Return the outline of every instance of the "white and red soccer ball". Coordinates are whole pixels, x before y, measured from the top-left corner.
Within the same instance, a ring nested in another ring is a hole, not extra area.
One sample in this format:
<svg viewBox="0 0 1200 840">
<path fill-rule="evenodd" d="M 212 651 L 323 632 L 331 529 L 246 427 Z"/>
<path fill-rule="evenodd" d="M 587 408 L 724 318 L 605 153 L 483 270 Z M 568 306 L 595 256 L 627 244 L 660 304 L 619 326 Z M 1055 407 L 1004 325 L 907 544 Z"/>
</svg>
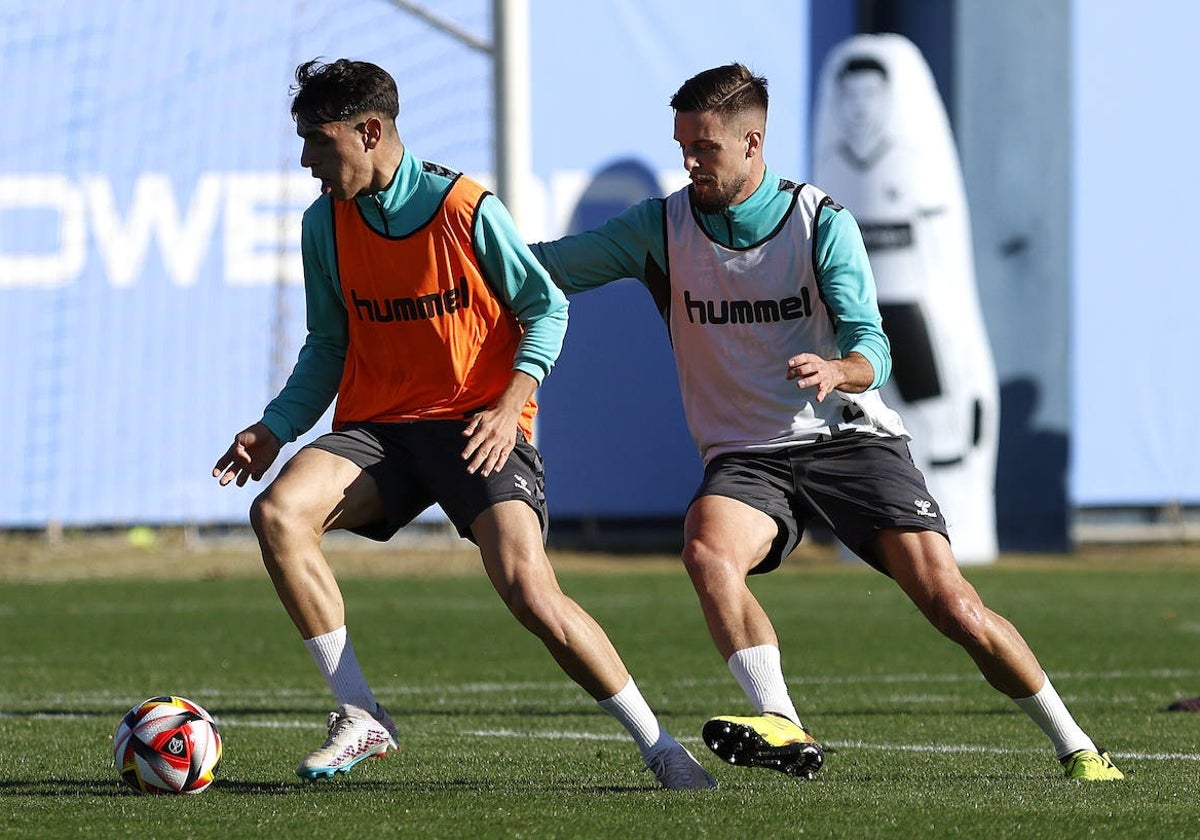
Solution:
<svg viewBox="0 0 1200 840">
<path fill-rule="evenodd" d="M 132 708 L 121 720 L 114 736 L 114 762 L 123 781 L 138 792 L 153 794 L 199 794 L 210 786 L 222 754 L 221 736 L 213 719 L 207 711 L 193 701 L 178 696 L 160 696 L 145 700 Z"/>
</svg>

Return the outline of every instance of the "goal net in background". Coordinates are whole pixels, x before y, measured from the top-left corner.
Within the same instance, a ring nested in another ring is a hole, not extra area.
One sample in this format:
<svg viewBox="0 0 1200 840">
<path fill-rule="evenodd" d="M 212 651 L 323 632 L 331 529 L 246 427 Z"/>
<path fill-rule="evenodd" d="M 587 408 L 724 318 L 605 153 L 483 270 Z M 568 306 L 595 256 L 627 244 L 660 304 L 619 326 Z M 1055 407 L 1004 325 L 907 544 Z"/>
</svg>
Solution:
<svg viewBox="0 0 1200 840">
<path fill-rule="evenodd" d="M 487 180 L 493 167 L 492 61 L 489 55 L 425 20 L 416 6 L 384 0 L 243 0 L 237 3 L 166 4 L 137 0 L 117 4 L 11 0 L 0 7 L 0 58 L 10 119 L 0 149 L 0 353 L 2 466 L 7 480 L 0 488 L 0 528 L 243 522 L 254 488 L 220 490 L 210 476 L 211 465 L 237 430 L 254 421 L 288 374 L 305 335 L 305 315 L 298 245 L 300 215 L 316 195 L 315 182 L 298 166 L 299 146 L 287 107 L 294 68 L 312 57 L 373 60 L 395 75 L 401 94 L 400 132 L 415 154 Z M 492 12 L 490 0 L 438 0 L 436 15 L 487 43 L 491 40 Z"/>
</svg>

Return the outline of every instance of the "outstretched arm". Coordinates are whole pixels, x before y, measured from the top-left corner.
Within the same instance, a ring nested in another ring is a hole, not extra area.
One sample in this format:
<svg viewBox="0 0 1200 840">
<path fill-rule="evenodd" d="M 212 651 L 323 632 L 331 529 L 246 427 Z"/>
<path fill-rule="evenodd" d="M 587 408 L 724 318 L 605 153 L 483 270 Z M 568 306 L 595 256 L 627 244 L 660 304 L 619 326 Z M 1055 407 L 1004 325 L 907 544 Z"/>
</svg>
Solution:
<svg viewBox="0 0 1200 840">
<path fill-rule="evenodd" d="M 537 243 L 531 246 L 533 253 L 549 273 L 555 284 L 568 294 L 594 289 L 616 280 L 631 278 L 644 282 L 648 261 L 666 267 L 663 209 L 662 199 L 648 199 L 613 217 L 597 228 L 553 241 Z"/>
<path fill-rule="evenodd" d="M 212 469 L 223 487 L 236 480 L 237 486 L 244 486 L 248 479 L 260 480 L 276 459 L 282 447 L 312 427 L 328 407 L 337 393 L 348 340 L 345 310 L 338 292 L 332 266 L 333 238 L 329 212 L 310 209 L 305 213 L 301 241 L 304 275 L 308 333 L 296 364 L 283 389 L 266 407 L 261 420 L 238 433 L 229 448 Z"/>
</svg>

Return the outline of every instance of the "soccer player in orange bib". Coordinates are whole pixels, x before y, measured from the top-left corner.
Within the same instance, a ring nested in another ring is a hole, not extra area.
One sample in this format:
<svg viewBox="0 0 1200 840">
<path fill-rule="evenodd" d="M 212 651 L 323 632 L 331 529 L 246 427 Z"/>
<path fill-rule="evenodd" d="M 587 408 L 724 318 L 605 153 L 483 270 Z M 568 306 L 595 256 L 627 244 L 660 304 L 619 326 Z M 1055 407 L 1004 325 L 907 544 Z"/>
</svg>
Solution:
<svg viewBox="0 0 1200 840">
<path fill-rule="evenodd" d="M 547 519 L 542 462 L 530 439 L 536 404 L 533 393 L 558 357 L 567 323 L 567 302 L 525 245 L 502 203 L 469 177 L 415 157 L 398 135 L 399 99 L 393 77 L 372 63 L 344 60 L 305 63 L 297 69 L 291 110 L 302 142 L 301 164 L 320 180 L 322 193 L 304 214 L 301 238 L 309 332 L 291 376 L 258 422 L 240 432 L 212 470 L 222 485 L 261 479 L 284 446 L 312 427 L 336 397 L 332 431 L 297 451 L 251 507 L 251 521 L 275 589 L 336 699 L 325 743 L 301 762 L 296 772 L 307 780 L 332 776 L 397 747 L 397 726 L 370 689 L 347 634 L 342 594 L 320 546 L 323 534 L 340 528 L 383 541 L 437 502 L 460 533 L 478 545 L 487 575 L 514 616 L 542 642 L 565 672 L 626 727 L 663 788 L 715 788 L 715 781 L 660 724 L 601 627 L 560 589 L 545 550 Z"/>
</svg>

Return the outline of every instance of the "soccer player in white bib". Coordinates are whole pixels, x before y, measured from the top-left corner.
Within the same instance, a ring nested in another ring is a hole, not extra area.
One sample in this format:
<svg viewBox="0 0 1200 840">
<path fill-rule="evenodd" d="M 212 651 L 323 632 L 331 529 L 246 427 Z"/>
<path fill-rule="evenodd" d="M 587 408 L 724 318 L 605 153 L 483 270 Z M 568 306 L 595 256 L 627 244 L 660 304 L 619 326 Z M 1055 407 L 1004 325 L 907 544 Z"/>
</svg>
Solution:
<svg viewBox="0 0 1200 840">
<path fill-rule="evenodd" d="M 1072 717 L 1032 651 L 1010 622 L 987 607 L 959 570 L 939 507 L 909 455 L 905 426 L 876 391 L 891 374 L 890 345 L 882 330 L 871 267 L 855 219 L 819 188 L 782 179 L 766 166 L 763 155 L 768 103 L 766 80 L 737 63 L 705 70 L 684 83 L 673 97 L 674 131 L 691 184 L 666 198 L 645 200 L 591 231 L 532 246 L 535 254 L 563 290 L 575 294 L 630 276 L 646 285 L 669 330 L 687 422 L 706 469 L 686 515 L 683 563 L 694 584 L 713 640 L 755 713 L 714 717 L 702 728 L 706 746 L 730 764 L 771 769 L 810 779 L 824 763 L 824 751 L 802 724 L 783 677 L 779 640 L 766 612 L 747 586 L 746 576 L 772 571 L 797 546 L 808 522 L 823 522 L 858 556 L 897 583 L 935 628 L 964 648 L 991 686 L 1013 699 L 1046 734 L 1069 779 L 1120 780 L 1122 774 Z"/>
</svg>

